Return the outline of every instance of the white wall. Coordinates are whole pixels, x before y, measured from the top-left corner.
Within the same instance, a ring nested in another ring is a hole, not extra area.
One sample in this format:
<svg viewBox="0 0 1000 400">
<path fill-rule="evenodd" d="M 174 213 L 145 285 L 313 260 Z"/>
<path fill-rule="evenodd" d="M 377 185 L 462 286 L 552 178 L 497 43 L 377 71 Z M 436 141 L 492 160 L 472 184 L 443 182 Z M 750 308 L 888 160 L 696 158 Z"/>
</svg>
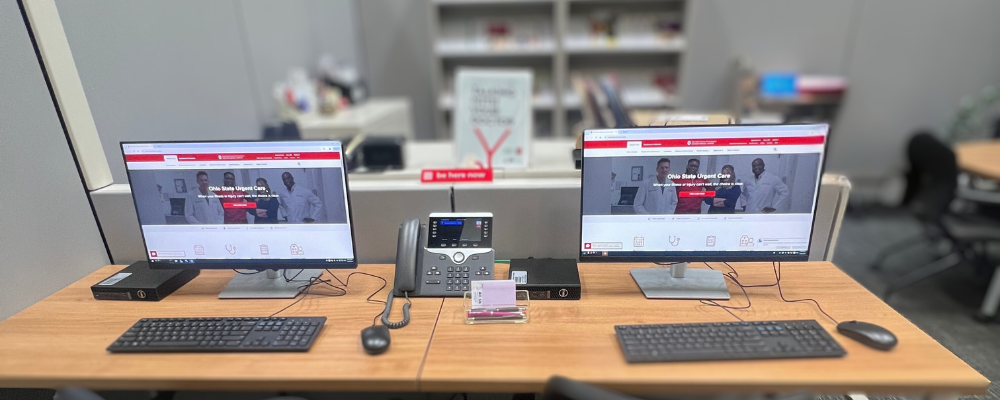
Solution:
<svg viewBox="0 0 1000 400">
<path fill-rule="evenodd" d="M 196 0 L 156 1 L 115 0 L 96 2 L 56 1 L 64 27 L 115 182 L 127 183 L 118 142 L 126 140 L 251 139 L 260 135 L 238 28 L 238 20 L 232 2 L 205 2 Z"/>
<path fill-rule="evenodd" d="M 951 121 L 962 97 L 968 95 L 976 96 L 985 85 L 1000 85 L 1000 2 L 976 0 L 937 1 L 933 0 L 869 0 L 864 3 L 850 64 L 847 73 L 851 86 L 831 140 L 828 170 L 846 172 L 850 178 L 877 176 L 901 171 L 905 164 L 905 143 L 917 128 L 927 127 L 943 134 Z"/>
<path fill-rule="evenodd" d="M 332 54 L 340 61 L 350 61 L 358 68 L 361 57 L 357 51 L 358 28 L 354 22 L 358 14 L 353 0 L 242 0 L 234 2 L 245 27 L 244 41 L 253 83 L 259 120 L 266 122 L 276 117 L 276 107 L 272 98 L 274 83 L 285 80 L 289 68 L 295 66 L 303 68 L 310 72 L 315 72 L 319 56 L 324 53 Z"/>
<path fill-rule="evenodd" d="M 364 50 L 372 95 L 381 96 L 405 96 L 410 98 L 417 138 L 428 139 L 436 136 L 434 117 L 437 111 L 433 87 L 430 77 L 433 76 L 432 53 L 434 49 L 429 36 L 429 0 L 364 0 L 359 2 Z"/>
<path fill-rule="evenodd" d="M 905 142 L 916 128 L 927 127 L 943 132 L 950 121 L 961 97 L 976 94 L 987 84 L 1000 84 L 1000 52 L 996 51 L 1000 38 L 1000 25 L 995 22 L 1000 12 L 1000 3 L 980 0 L 959 0 L 944 2 L 932 0 L 859 0 L 837 1 L 815 0 L 698 0 L 689 2 L 689 47 L 683 59 L 680 93 L 685 108 L 717 110 L 729 105 L 733 61 L 740 56 L 749 57 L 758 68 L 838 74 L 848 77 L 850 88 L 832 134 L 827 167 L 828 171 L 845 173 L 856 183 L 867 177 L 883 178 L 900 172 L 905 167 L 904 152 Z"/>
<path fill-rule="evenodd" d="M 842 73 L 847 41 L 850 35 L 852 9 L 860 0 L 829 1 L 825 0 L 696 0 L 688 2 L 689 12 L 686 27 L 689 44 L 683 57 L 679 92 L 685 107 L 711 110 L 726 109 L 729 105 L 733 64 L 737 57 L 747 57 L 760 69 L 798 70 L 819 73 Z"/>
<path fill-rule="evenodd" d="M 0 65 L 3 76 L 0 82 L 0 171 L 4 171 L 4 184 L 0 186 L 0 272 L 0 321 L 106 264 L 107 256 L 66 138 L 60 124 L 19 10 L 16 0 L 0 0 Z"/>
<path fill-rule="evenodd" d="M 276 116 L 270 94 L 274 83 L 285 78 L 289 67 L 298 66 L 314 70 L 320 53 L 329 52 L 344 60 L 359 61 L 355 0 L 303 0 L 281 1 L 247 0 L 217 1 L 182 0 L 158 1 L 114 0 L 95 2 L 56 0 L 66 33 L 116 183 L 127 183 L 118 143 L 123 140 L 257 139 L 262 135 L 261 125 Z"/>
</svg>

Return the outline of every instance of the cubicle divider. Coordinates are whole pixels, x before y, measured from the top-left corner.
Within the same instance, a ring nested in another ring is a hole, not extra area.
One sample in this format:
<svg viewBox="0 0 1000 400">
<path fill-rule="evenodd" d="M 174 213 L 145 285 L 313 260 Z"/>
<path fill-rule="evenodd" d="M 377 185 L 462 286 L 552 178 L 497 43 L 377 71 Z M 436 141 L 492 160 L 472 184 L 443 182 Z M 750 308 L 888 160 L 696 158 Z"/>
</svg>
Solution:
<svg viewBox="0 0 1000 400">
<path fill-rule="evenodd" d="M 495 236 L 494 243 L 498 259 L 525 258 L 577 258 L 579 250 L 580 202 L 580 178 L 545 178 L 541 179 L 501 179 L 489 184 L 454 184 L 455 210 L 461 212 L 488 211 L 494 214 Z M 407 218 L 418 218 L 424 221 L 431 212 L 448 212 L 451 208 L 451 185 L 421 184 L 415 181 L 351 180 L 350 195 L 359 261 L 363 263 L 394 263 L 398 226 Z M 125 264 L 146 259 L 134 207 L 128 185 L 112 185 L 91 193 L 115 264 Z M 831 260 L 850 189 L 850 182 L 844 176 L 825 174 L 822 180 L 811 246 L 811 261 Z"/>
</svg>

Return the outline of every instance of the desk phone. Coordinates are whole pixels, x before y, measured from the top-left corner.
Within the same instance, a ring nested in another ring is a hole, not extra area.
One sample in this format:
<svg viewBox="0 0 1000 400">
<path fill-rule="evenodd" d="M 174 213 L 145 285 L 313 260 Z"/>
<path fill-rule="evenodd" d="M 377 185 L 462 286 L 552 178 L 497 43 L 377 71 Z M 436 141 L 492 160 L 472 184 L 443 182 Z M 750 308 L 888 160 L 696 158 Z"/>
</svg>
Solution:
<svg viewBox="0 0 1000 400">
<path fill-rule="evenodd" d="M 406 292 L 410 297 L 460 297 L 470 289 L 472 281 L 493 279 L 495 254 L 492 244 L 493 217 L 491 213 L 431 213 L 427 225 L 421 225 L 418 220 L 408 220 L 401 226 L 397 252 L 395 291 L 397 296 Z"/>
</svg>

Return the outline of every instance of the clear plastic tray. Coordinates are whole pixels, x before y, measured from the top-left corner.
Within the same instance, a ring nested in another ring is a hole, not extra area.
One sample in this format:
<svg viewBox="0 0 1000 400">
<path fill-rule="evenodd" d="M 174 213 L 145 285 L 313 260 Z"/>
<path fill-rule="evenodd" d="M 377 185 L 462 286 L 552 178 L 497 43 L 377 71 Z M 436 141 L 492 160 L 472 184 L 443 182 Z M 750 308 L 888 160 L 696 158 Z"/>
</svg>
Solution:
<svg viewBox="0 0 1000 400">
<path fill-rule="evenodd" d="M 514 306 L 504 306 L 500 307 L 492 306 L 472 306 L 471 292 L 465 292 L 463 301 L 466 315 L 466 324 L 473 324 L 496 323 L 527 323 L 529 319 L 529 296 L 528 291 L 524 290 L 515 290 L 516 301 Z"/>
</svg>

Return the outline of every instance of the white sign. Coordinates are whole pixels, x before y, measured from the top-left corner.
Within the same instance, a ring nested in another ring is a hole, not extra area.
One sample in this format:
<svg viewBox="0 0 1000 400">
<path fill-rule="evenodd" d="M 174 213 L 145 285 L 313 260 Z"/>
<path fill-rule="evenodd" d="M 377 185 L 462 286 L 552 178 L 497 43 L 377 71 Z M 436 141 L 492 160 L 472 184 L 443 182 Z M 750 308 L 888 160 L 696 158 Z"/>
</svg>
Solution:
<svg viewBox="0 0 1000 400">
<path fill-rule="evenodd" d="M 517 167 L 527 167 L 529 143 L 533 133 L 532 94 L 533 73 L 529 70 L 497 70 L 459 69 L 455 81 L 456 92 L 455 113 L 453 128 L 457 160 L 465 167 L 494 168 Z"/>
</svg>

